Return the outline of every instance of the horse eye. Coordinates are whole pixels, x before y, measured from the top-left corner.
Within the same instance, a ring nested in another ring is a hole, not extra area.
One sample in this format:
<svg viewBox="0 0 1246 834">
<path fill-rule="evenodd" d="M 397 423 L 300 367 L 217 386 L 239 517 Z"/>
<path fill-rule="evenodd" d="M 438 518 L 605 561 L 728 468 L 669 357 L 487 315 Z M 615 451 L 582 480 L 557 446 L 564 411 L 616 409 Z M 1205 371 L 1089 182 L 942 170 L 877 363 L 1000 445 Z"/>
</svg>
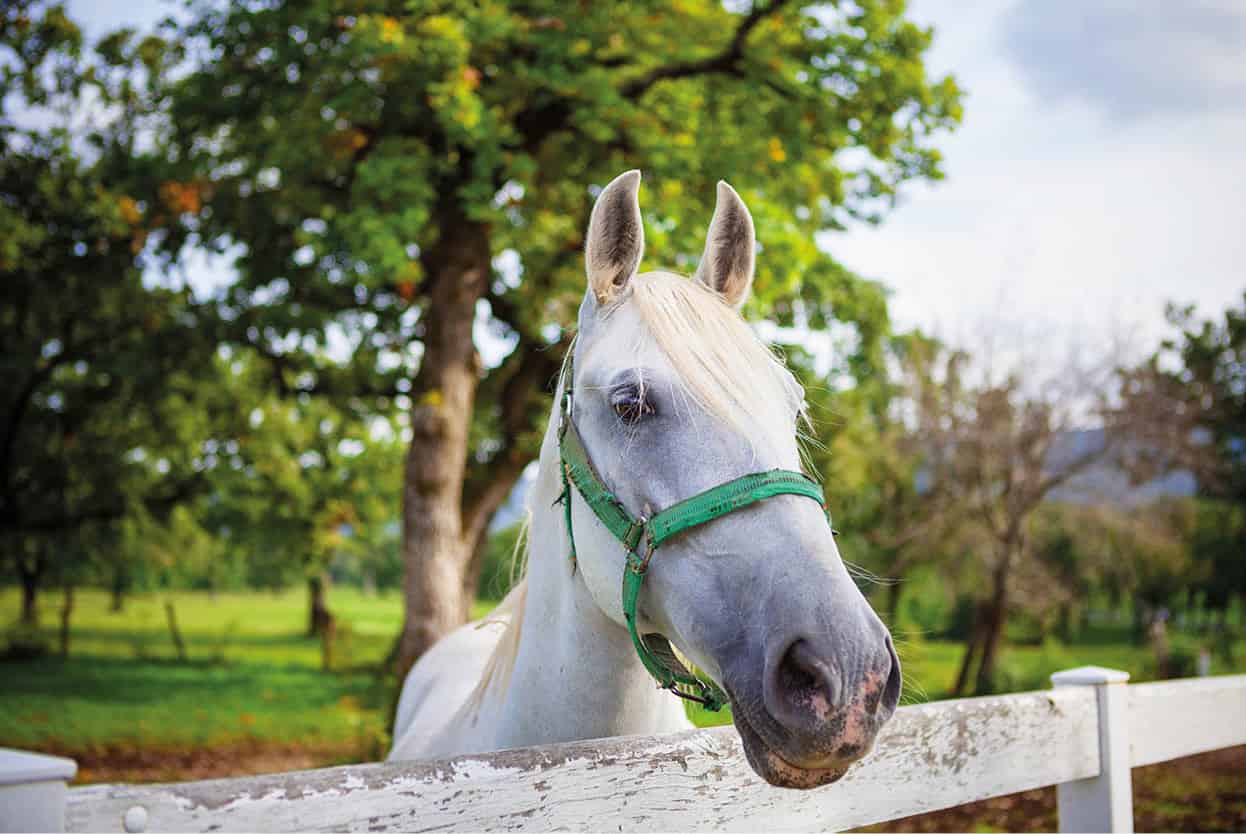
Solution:
<svg viewBox="0 0 1246 834">
<path fill-rule="evenodd" d="M 632 425 L 640 421 L 643 417 L 655 413 L 652 405 L 638 389 L 628 389 L 617 393 L 612 399 L 612 406 L 620 419 L 628 425 Z"/>
</svg>

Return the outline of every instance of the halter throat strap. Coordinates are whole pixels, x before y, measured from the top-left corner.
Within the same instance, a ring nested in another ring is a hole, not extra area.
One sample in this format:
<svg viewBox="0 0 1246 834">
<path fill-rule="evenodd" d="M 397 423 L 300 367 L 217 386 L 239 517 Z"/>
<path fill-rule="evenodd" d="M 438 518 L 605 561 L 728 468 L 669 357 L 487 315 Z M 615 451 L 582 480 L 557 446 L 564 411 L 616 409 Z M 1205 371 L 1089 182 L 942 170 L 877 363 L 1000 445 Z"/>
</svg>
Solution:
<svg viewBox="0 0 1246 834">
<path fill-rule="evenodd" d="M 641 662 L 661 687 L 716 712 L 727 702 L 727 696 L 715 683 L 698 677 L 682 663 L 665 638 L 658 634 L 640 635 L 636 622 L 637 601 L 647 570 L 657 548 L 671 537 L 763 500 L 785 494 L 805 496 L 817 502 L 826 511 L 821 488 L 803 472 L 779 469 L 749 474 L 724 483 L 687 498 L 656 514 L 652 519 L 632 515 L 617 496 L 612 493 L 594 467 L 572 419 L 574 373 L 570 356 L 566 364 L 560 409 L 559 442 L 561 476 L 563 483 L 562 502 L 574 566 L 576 553 L 572 524 L 570 484 L 574 486 L 596 517 L 624 547 L 627 562 L 622 591 L 623 610 L 632 641 Z"/>
</svg>

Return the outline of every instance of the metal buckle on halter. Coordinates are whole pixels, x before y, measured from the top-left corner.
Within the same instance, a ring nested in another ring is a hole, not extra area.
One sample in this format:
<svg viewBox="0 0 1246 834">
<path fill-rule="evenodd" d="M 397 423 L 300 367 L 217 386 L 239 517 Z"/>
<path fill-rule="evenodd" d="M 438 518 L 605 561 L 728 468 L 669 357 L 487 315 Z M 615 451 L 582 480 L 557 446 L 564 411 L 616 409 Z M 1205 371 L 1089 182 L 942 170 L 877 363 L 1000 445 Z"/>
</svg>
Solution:
<svg viewBox="0 0 1246 834">
<path fill-rule="evenodd" d="M 699 695 L 680 689 L 678 683 L 673 683 L 667 687 L 661 687 L 681 698 L 699 704 L 704 707 L 709 711 L 716 712 L 722 708 L 723 704 L 718 698 L 708 694 L 708 687 L 704 687 L 702 691 L 707 692 L 706 696 Z"/>
<path fill-rule="evenodd" d="M 569 389 L 564 391 L 558 417 L 558 425 L 557 429 L 560 440 L 565 432 L 571 417 L 572 397 L 572 393 Z"/>
<path fill-rule="evenodd" d="M 622 541 L 624 548 L 630 553 L 636 554 L 638 560 L 634 569 L 643 574 L 647 568 L 652 549 L 648 546 L 643 557 L 639 553 L 640 545 L 649 538 L 645 534 L 648 523 L 648 519 L 644 516 L 640 516 L 632 521 L 627 530 Z"/>
</svg>

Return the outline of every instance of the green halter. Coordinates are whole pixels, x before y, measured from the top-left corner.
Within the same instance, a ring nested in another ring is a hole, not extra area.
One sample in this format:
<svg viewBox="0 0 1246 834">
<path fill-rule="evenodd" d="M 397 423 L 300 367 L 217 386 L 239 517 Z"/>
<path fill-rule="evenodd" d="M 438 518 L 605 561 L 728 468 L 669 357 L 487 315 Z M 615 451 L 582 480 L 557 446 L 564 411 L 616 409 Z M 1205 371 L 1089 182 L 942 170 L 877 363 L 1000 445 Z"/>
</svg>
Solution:
<svg viewBox="0 0 1246 834">
<path fill-rule="evenodd" d="M 567 362 L 560 412 L 559 444 L 563 490 L 559 500 L 563 503 L 573 566 L 576 554 L 571 515 L 571 494 L 569 484 L 573 484 L 602 524 L 622 543 L 627 553 L 622 595 L 623 610 L 636 652 L 645 668 L 666 689 L 683 698 L 697 702 L 716 712 L 728 701 L 725 693 L 711 681 L 699 678 L 678 659 L 667 639 L 657 634 L 639 635 L 636 623 L 636 607 L 641 586 L 654 552 L 668 538 L 762 500 L 782 494 L 801 495 L 815 500 L 826 510 L 821 488 L 804 473 L 778 469 L 746 475 L 712 488 L 677 503 L 650 518 L 632 516 L 597 473 L 572 420 L 572 388 L 574 377 L 570 357 Z"/>
</svg>

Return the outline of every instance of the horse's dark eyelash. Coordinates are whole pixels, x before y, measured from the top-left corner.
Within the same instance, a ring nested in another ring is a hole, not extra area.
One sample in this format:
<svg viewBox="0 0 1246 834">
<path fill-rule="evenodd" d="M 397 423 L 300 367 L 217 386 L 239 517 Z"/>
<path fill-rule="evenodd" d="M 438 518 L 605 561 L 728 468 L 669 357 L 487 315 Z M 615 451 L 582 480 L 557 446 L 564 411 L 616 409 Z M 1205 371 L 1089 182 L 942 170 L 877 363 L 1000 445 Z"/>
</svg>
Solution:
<svg viewBox="0 0 1246 834">
<path fill-rule="evenodd" d="M 655 412 L 653 403 L 641 387 L 627 386 L 616 390 L 610 397 L 611 406 L 622 421 L 630 425 L 636 423 L 643 417 L 651 415 Z"/>
</svg>

